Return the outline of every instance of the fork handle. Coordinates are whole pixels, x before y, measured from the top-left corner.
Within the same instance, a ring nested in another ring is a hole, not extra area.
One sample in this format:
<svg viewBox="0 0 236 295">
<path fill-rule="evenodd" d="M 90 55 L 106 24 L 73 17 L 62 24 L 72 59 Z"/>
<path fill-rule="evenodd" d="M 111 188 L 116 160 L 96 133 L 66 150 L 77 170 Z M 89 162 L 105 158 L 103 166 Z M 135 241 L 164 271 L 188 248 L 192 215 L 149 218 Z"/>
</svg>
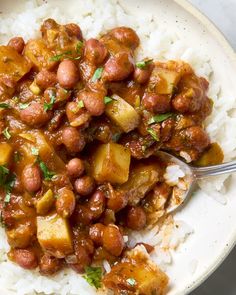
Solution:
<svg viewBox="0 0 236 295">
<path fill-rule="evenodd" d="M 232 161 L 234 162 L 230 162 L 217 165 L 202 167 L 191 167 L 196 178 L 199 179 L 204 178 L 209 176 L 213 176 L 230 173 L 235 172 L 236 172 L 236 161 Z"/>
</svg>

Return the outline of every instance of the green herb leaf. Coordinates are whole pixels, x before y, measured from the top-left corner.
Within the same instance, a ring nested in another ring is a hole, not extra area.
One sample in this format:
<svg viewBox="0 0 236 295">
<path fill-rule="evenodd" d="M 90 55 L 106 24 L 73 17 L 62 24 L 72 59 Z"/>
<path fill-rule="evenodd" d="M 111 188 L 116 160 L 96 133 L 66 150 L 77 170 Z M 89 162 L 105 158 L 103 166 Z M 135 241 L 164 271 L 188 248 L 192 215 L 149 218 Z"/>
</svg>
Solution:
<svg viewBox="0 0 236 295">
<path fill-rule="evenodd" d="M 22 110 L 26 109 L 29 105 L 29 103 L 20 103 L 19 106 L 20 109 Z"/>
<path fill-rule="evenodd" d="M 10 174 L 10 172 L 8 168 L 4 166 L 0 166 L 0 187 L 1 185 L 4 189 L 6 194 L 4 200 L 5 203 L 9 203 L 10 202 L 11 192 L 14 186 L 15 182 L 15 178 L 16 178 L 14 174 Z"/>
<path fill-rule="evenodd" d="M 153 59 L 150 59 L 142 61 L 136 63 L 136 67 L 141 69 L 145 69 L 147 66 L 148 65 L 153 61 Z"/>
<path fill-rule="evenodd" d="M 11 174 L 8 178 L 6 184 L 5 182 L 5 187 L 4 185 L 6 194 L 4 201 L 4 203 L 9 203 L 11 198 L 11 193 L 15 183 L 16 176 L 13 174 Z"/>
<path fill-rule="evenodd" d="M 54 56 L 49 59 L 49 61 L 59 61 L 64 57 L 68 55 L 71 55 L 72 53 L 72 51 L 66 51 L 62 53 Z"/>
<path fill-rule="evenodd" d="M 4 186 L 8 175 L 9 175 L 9 170 L 8 168 L 4 166 L 0 166 L 0 186 Z"/>
<path fill-rule="evenodd" d="M 9 131 L 9 127 L 8 127 L 4 129 L 2 133 L 3 133 L 4 136 L 8 141 L 11 137 L 11 135 Z"/>
<path fill-rule="evenodd" d="M 78 41 L 77 45 L 76 46 L 76 50 L 79 55 L 81 55 L 83 46 L 83 42 L 82 41 Z"/>
<path fill-rule="evenodd" d="M 116 133 L 112 135 L 112 141 L 115 142 L 116 142 L 120 139 L 121 135 L 120 133 Z"/>
<path fill-rule="evenodd" d="M 150 135 L 157 141 L 159 141 L 159 138 L 157 134 L 152 128 L 148 128 L 147 130 Z"/>
<path fill-rule="evenodd" d="M 50 100 L 50 102 L 48 103 L 45 102 L 44 105 L 44 110 L 47 111 L 52 109 L 54 104 L 56 100 L 56 97 L 54 92 L 52 91 L 51 90 L 49 94 Z"/>
<path fill-rule="evenodd" d="M 34 147 L 32 147 L 31 150 L 32 155 L 38 156 L 39 154 L 39 149 Z"/>
<path fill-rule="evenodd" d="M 104 98 L 104 103 L 107 104 L 108 104 L 113 101 L 113 98 L 106 96 Z"/>
<path fill-rule="evenodd" d="M 39 158 L 38 157 L 39 166 L 43 174 L 44 179 L 46 180 L 50 180 L 55 176 L 55 172 L 50 171 L 44 162 Z"/>
<path fill-rule="evenodd" d="M 6 109 L 10 108 L 10 105 L 6 103 L 0 103 L 0 108 L 2 109 Z"/>
<path fill-rule="evenodd" d="M 4 203 L 9 203 L 11 198 L 11 193 L 9 192 L 8 191 L 4 199 Z"/>
<path fill-rule="evenodd" d="M 92 82 L 95 82 L 101 78 L 103 71 L 104 70 L 103 67 L 100 67 L 99 69 L 98 67 L 94 73 L 93 77 L 92 78 Z"/>
<path fill-rule="evenodd" d="M 156 115 L 151 118 L 150 119 L 148 122 L 149 125 L 155 123 L 159 123 L 166 120 L 167 119 L 173 115 L 172 113 L 168 113 L 164 114 Z"/>
<path fill-rule="evenodd" d="M 94 288 L 99 289 L 101 286 L 102 272 L 102 268 L 100 267 L 85 267 L 85 275 L 83 276 L 90 285 L 96 287 Z"/>
<path fill-rule="evenodd" d="M 136 284 L 136 280 L 133 278 L 129 278 L 125 281 L 131 286 L 135 286 Z"/>
<path fill-rule="evenodd" d="M 79 109 L 84 107 L 84 103 L 81 99 L 79 102 L 78 100 L 78 105 Z"/>
</svg>

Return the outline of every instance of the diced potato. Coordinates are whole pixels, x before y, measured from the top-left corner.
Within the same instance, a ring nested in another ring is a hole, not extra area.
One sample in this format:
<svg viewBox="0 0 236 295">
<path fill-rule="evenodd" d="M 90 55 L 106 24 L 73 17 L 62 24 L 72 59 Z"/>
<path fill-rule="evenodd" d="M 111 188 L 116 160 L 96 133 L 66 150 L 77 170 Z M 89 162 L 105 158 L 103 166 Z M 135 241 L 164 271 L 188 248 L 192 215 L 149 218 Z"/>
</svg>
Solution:
<svg viewBox="0 0 236 295">
<path fill-rule="evenodd" d="M 37 85 L 35 81 L 33 81 L 31 85 L 30 84 L 29 88 L 33 94 L 38 95 L 40 94 L 41 90 L 38 85 Z"/>
<path fill-rule="evenodd" d="M 129 294 L 152 295 L 154 294 L 159 295 L 164 295 L 168 284 L 168 279 L 167 275 L 163 272 L 156 266 L 147 258 L 143 257 L 134 257 L 131 261 L 120 262 L 113 266 L 110 272 L 104 276 L 103 281 L 104 285 L 109 289 L 110 289 L 116 294 Z"/>
<path fill-rule="evenodd" d="M 34 143 L 36 142 L 35 137 L 32 135 L 28 133 L 21 133 L 18 135 L 22 138 L 26 139 L 26 140 L 31 142 Z"/>
<path fill-rule="evenodd" d="M 6 143 L 0 143 L 0 165 L 5 165 L 9 164 L 10 161 L 13 153 L 13 150 L 10 144 Z"/>
<path fill-rule="evenodd" d="M 37 202 L 36 206 L 36 210 L 37 214 L 41 215 L 45 215 L 51 208 L 55 200 L 53 193 L 51 189 L 49 189 Z"/>
<path fill-rule="evenodd" d="M 222 163 L 224 159 L 224 155 L 222 150 L 220 146 L 216 143 L 212 143 L 210 146 L 210 148 L 205 151 L 202 155 L 194 164 L 197 166 L 208 166 L 220 164 Z"/>
<path fill-rule="evenodd" d="M 39 39 L 35 40 L 31 40 L 26 44 L 24 52 L 24 55 L 31 60 L 31 61 L 38 70 L 40 70 L 43 68 L 45 68 L 49 70 L 55 65 L 55 61 L 50 60 L 54 55 L 52 51 L 48 48 L 47 47 L 43 40 Z"/>
<path fill-rule="evenodd" d="M 158 163 L 148 164 L 143 163 L 139 165 L 138 165 L 132 169 L 131 168 L 130 175 L 128 181 L 119 187 L 119 189 L 123 191 L 127 191 L 129 195 L 129 204 L 131 205 L 135 205 L 152 189 L 159 179 L 160 171 L 160 167 Z"/>
<path fill-rule="evenodd" d="M 159 67 L 155 67 L 150 78 L 150 81 L 148 87 L 150 90 L 155 92 L 159 94 L 164 94 L 168 95 L 173 93 L 175 88 L 176 88 L 179 81 L 181 77 L 181 73 L 177 72 L 178 71 L 173 71 Z"/>
<path fill-rule="evenodd" d="M 31 66 L 29 62 L 13 48 L 8 46 L 0 46 L 0 81 L 9 86 L 10 86 L 19 80 L 27 73 L 30 71 Z"/>
<path fill-rule="evenodd" d="M 36 156 L 32 155 L 32 147 L 36 147 L 39 151 L 40 158 L 43 160 L 50 170 L 56 172 L 57 174 L 62 173 L 60 174 L 65 174 L 66 168 L 65 169 L 65 164 L 62 160 L 56 153 L 53 147 L 46 139 L 44 135 L 41 131 L 37 130 L 27 132 L 19 134 L 21 135 L 19 136 L 25 139 L 24 144 L 21 145 L 19 150 L 23 155 L 23 160 L 22 164 L 25 165 L 29 162 L 33 162 Z"/>
<path fill-rule="evenodd" d="M 99 146 L 94 155 L 92 164 L 93 168 L 93 176 L 98 182 L 102 182 L 106 181 L 115 184 L 122 184 L 128 180 L 131 155 L 129 150 L 123 146 L 115 143 L 109 143 L 107 144 L 103 144 Z"/>
<path fill-rule="evenodd" d="M 62 258 L 72 253 L 73 251 L 73 247 L 72 242 L 70 224 L 69 226 L 68 220 L 64 219 L 55 213 L 45 216 L 37 216 L 37 237 L 40 244 L 43 249 L 58 258 Z"/>
<path fill-rule="evenodd" d="M 140 120 L 140 116 L 139 115 L 133 107 L 123 99 L 117 95 L 113 95 L 113 101 L 108 104 L 107 103 L 106 109 L 105 111 L 107 116 L 117 125 L 125 132 L 127 133 L 134 129 L 138 126 Z"/>
</svg>

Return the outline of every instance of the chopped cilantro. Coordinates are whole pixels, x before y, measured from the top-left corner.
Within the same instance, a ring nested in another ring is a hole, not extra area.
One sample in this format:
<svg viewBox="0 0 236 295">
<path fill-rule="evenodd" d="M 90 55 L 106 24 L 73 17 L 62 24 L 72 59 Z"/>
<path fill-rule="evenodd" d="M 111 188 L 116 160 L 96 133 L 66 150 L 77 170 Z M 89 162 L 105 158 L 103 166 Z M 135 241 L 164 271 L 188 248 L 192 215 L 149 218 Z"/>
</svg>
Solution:
<svg viewBox="0 0 236 295">
<path fill-rule="evenodd" d="M 29 105 L 29 103 L 20 103 L 19 106 L 20 109 L 22 110 L 26 109 Z"/>
<path fill-rule="evenodd" d="M 129 278 L 125 281 L 131 286 L 135 286 L 136 284 L 136 280 L 133 278 Z"/>
<path fill-rule="evenodd" d="M 49 61 L 59 61 L 64 57 L 72 54 L 72 51 L 66 51 L 62 53 L 54 56 L 49 59 Z"/>
<path fill-rule="evenodd" d="M 83 42 L 82 41 L 78 41 L 77 45 L 76 46 L 76 50 L 79 55 L 81 55 L 83 46 Z"/>
<path fill-rule="evenodd" d="M 100 67 L 99 69 L 98 67 L 94 73 L 93 77 L 92 78 L 92 82 L 95 82 L 101 78 L 103 71 L 104 70 L 103 67 Z"/>
<path fill-rule="evenodd" d="M 151 118 L 150 119 L 148 122 L 149 125 L 155 123 L 159 123 L 167 119 L 173 115 L 172 113 L 168 113 L 164 114 L 156 115 Z"/>
<path fill-rule="evenodd" d="M 32 155 L 38 156 L 39 154 L 39 149 L 34 147 L 32 147 L 31 150 Z"/>
<path fill-rule="evenodd" d="M 55 172 L 50 171 L 44 162 L 38 157 L 39 166 L 43 174 L 43 176 L 45 180 L 50 180 L 55 176 Z"/>
<path fill-rule="evenodd" d="M 6 109 L 10 108 L 10 105 L 6 103 L 0 103 L 0 108 L 2 109 Z"/>
<path fill-rule="evenodd" d="M 142 61 L 136 63 L 136 67 L 140 69 L 145 69 L 147 66 L 148 65 L 153 61 L 153 59 L 150 59 Z"/>
<path fill-rule="evenodd" d="M 4 166 L 0 166 L 0 187 L 1 185 L 4 189 L 6 194 L 4 199 L 4 203 L 9 203 L 10 201 L 11 196 L 11 192 L 14 186 L 15 182 L 15 178 L 16 178 L 14 174 L 10 174 L 10 172 L 8 168 Z"/>
<path fill-rule="evenodd" d="M 9 131 L 9 127 L 8 127 L 4 129 L 2 133 L 3 133 L 4 136 L 8 141 L 11 137 L 11 135 Z"/>
<path fill-rule="evenodd" d="M 45 102 L 44 105 L 44 110 L 46 111 L 51 110 L 56 100 L 56 97 L 54 92 L 52 91 L 49 92 L 50 102 L 48 103 Z"/>
<path fill-rule="evenodd" d="M 83 276 L 90 285 L 96 287 L 94 288 L 99 289 L 101 286 L 102 272 L 102 268 L 100 267 L 91 267 L 87 266 L 89 267 L 85 267 L 85 275 Z"/>
<path fill-rule="evenodd" d="M 104 98 L 104 103 L 107 104 L 108 104 L 113 101 L 113 98 L 106 96 Z"/>
<path fill-rule="evenodd" d="M 1 165 L 0 168 L 0 186 L 3 186 L 5 184 L 7 177 L 9 173 L 9 169 L 6 167 Z"/>
<path fill-rule="evenodd" d="M 79 102 L 78 100 L 78 105 L 79 109 L 84 107 L 84 103 L 81 99 Z"/>
<path fill-rule="evenodd" d="M 157 141 L 159 141 L 159 138 L 157 134 L 152 128 L 148 128 L 147 130 L 150 135 Z"/>
</svg>

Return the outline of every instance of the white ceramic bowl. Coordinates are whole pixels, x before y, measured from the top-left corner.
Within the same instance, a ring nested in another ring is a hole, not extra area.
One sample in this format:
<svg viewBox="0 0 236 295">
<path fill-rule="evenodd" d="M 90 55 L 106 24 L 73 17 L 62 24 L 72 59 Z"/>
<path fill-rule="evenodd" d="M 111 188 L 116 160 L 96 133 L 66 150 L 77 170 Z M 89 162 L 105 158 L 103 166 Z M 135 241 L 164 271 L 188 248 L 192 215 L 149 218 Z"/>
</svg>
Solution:
<svg viewBox="0 0 236 295">
<path fill-rule="evenodd" d="M 200 190 L 182 211 L 177 213 L 178 219 L 182 219 L 192 226 L 195 232 L 179 249 L 174 255 L 173 267 L 168 273 L 171 279 L 171 287 L 169 295 L 174 295 L 187 294 L 200 284 L 215 270 L 228 254 L 233 247 L 236 241 L 236 216 L 235 212 L 236 206 L 236 177 L 233 176 L 226 194 L 228 201 L 226 205 L 222 205 L 205 195 Z M 221 83 L 222 91 L 236 96 L 236 56 L 233 50 L 223 36 L 209 20 L 190 4 L 184 0 L 128 0 L 130 1 L 121 0 L 122 5 L 128 9 L 132 9 L 137 15 L 137 17 L 145 11 L 155 14 L 161 22 L 165 23 L 167 30 L 174 30 L 179 33 L 182 38 L 189 41 L 190 46 L 200 48 L 211 56 L 211 61 L 215 75 L 215 79 Z M 0 1 L 0 11 L 13 10 L 17 11 L 18 7 L 24 1 L 18 1 L 11 0 L 7 1 Z M 193 274 L 190 270 L 191 263 L 195 263 L 196 269 Z M 69 2 L 62 0 L 57 0 L 57 5 L 62 5 Z M 0 294 L 7 294 L 7 292 L 0 290 Z"/>
</svg>

